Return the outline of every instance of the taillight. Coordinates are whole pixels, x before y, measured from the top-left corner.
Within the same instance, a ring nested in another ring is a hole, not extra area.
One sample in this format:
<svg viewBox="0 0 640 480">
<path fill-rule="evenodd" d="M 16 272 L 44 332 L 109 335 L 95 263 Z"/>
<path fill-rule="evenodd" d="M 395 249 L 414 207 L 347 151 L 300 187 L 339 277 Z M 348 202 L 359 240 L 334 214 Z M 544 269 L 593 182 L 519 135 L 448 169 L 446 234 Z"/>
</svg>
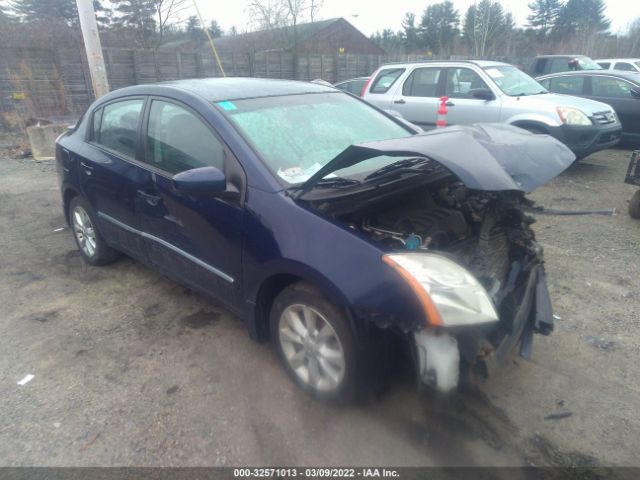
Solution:
<svg viewBox="0 0 640 480">
<path fill-rule="evenodd" d="M 360 94 L 361 97 L 363 97 L 369 86 L 369 85 L 374 77 L 376 72 L 373 72 L 375 73 L 371 76 L 369 78 L 364 85 Z"/>
</svg>

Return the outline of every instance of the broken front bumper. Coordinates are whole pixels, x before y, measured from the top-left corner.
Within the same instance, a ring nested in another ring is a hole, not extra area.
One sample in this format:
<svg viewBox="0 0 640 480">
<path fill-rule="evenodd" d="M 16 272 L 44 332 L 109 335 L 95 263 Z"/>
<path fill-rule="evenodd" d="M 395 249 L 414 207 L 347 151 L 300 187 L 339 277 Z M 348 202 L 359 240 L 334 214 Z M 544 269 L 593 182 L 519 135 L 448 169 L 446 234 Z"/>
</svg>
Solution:
<svg viewBox="0 0 640 480">
<path fill-rule="evenodd" d="M 544 267 L 540 264 L 532 267 L 527 278 L 513 293 L 513 300 L 517 306 L 508 318 L 504 318 L 496 325 L 445 330 L 424 329 L 413 334 L 416 365 L 420 384 L 444 393 L 456 390 L 459 382 L 461 366 L 471 367 L 476 372 L 486 375 L 492 374 L 498 366 L 520 341 L 520 355 L 525 358 L 530 358 L 533 333 L 549 334 L 553 329 L 553 316 Z"/>
</svg>

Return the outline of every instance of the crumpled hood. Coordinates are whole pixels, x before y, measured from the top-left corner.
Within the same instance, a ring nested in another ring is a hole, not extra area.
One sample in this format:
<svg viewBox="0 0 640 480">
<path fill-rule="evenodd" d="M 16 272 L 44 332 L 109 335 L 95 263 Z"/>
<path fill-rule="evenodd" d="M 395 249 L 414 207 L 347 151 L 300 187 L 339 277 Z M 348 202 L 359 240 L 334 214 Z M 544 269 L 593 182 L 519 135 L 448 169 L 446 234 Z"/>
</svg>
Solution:
<svg viewBox="0 0 640 480">
<path fill-rule="evenodd" d="M 510 190 L 528 193 L 560 174 L 575 160 L 575 155 L 562 143 L 547 135 L 536 135 L 519 128 L 504 124 L 477 124 L 469 126 L 453 126 L 408 137 L 365 143 L 348 147 L 306 181 L 298 192 L 298 198 L 328 174 L 380 155 L 404 157 L 408 156 L 426 157 L 436 161 L 456 175 L 468 188 L 487 191 L 501 191 Z"/>
</svg>

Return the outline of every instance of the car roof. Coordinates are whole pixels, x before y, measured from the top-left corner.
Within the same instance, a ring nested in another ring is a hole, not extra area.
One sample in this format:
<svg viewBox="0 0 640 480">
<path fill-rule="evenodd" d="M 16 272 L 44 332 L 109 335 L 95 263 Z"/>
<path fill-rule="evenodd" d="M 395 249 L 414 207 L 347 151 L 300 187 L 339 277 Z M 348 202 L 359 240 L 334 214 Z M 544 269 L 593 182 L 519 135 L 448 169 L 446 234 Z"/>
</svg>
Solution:
<svg viewBox="0 0 640 480">
<path fill-rule="evenodd" d="M 640 61 L 640 58 L 605 58 L 601 59 L 597 59 L 593 61 L 600 62 L 617 62 L 622 61 L 633 62 Z"/>
<path fill-rule="evenodd" d="M 568 57 L 572 58 L 579 57 L 586 57 L 586 55 L 580 54 L 550 54 L 548 55 L 539 55 L 535 57 L 538 58 L 563 58 Z"/>
<path fill-rule="evenodd" d="M 413 65 L 426 64 L 458 64 L 463 63 L 476 65 L 482 68 L 486 67 L 497 66 L 513 66 L 507 63 L 495 61 L 481 60 L 425 60 L 427 61 L 422 60 L 422 61 L 393 62 L 382 64 L 380 68 L 388 66 Z"/>
<path fill-rule="evenodd" d="M 580 71 L 572 71 L 560 72 L 539 76 L 538 79 L 543 79 L 561 76 L 573 76 L 582 75 L 605 76 L 616 77 L 624 79 L 636 84 L 640 85 L 640 72 L 634 72 L 615 70 L 582 70 Z"/>
<path fill-rule="evenodd" d="M 314 83 L 290 80 L 252 78 L 244 77 L 228 77 L 224 78 L 207 78 L 179 80 L 126 87 L 113 92 L 121 96 L 131 94 L 145 94 L 146 89 L 154 87 L 160 87 L 185 91 L 199 95 L 208 101 L 215 102 L 226 100 L 237 100 L 251 98 L 292 95 L 310 93 L 337 92 L 334 88 Z"/>
</svg>

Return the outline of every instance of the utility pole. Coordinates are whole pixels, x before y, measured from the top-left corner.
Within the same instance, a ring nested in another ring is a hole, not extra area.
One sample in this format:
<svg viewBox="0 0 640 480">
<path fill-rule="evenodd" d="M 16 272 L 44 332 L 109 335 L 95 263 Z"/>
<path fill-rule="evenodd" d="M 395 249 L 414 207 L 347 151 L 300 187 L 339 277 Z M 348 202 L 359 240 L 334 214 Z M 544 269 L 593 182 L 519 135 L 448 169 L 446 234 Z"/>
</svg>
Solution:
<svg viewBox="0 0 640 480">
<path fill-rule="evenodd" d="M 109 92 L 109 88 L 106 69 L 102 52 L 101 44 L 93 4 L 93 0 L 76 0 L 82 33 L 91 76 L 93 89 L 96 99 L 101 97 Z"/>
</svg>

